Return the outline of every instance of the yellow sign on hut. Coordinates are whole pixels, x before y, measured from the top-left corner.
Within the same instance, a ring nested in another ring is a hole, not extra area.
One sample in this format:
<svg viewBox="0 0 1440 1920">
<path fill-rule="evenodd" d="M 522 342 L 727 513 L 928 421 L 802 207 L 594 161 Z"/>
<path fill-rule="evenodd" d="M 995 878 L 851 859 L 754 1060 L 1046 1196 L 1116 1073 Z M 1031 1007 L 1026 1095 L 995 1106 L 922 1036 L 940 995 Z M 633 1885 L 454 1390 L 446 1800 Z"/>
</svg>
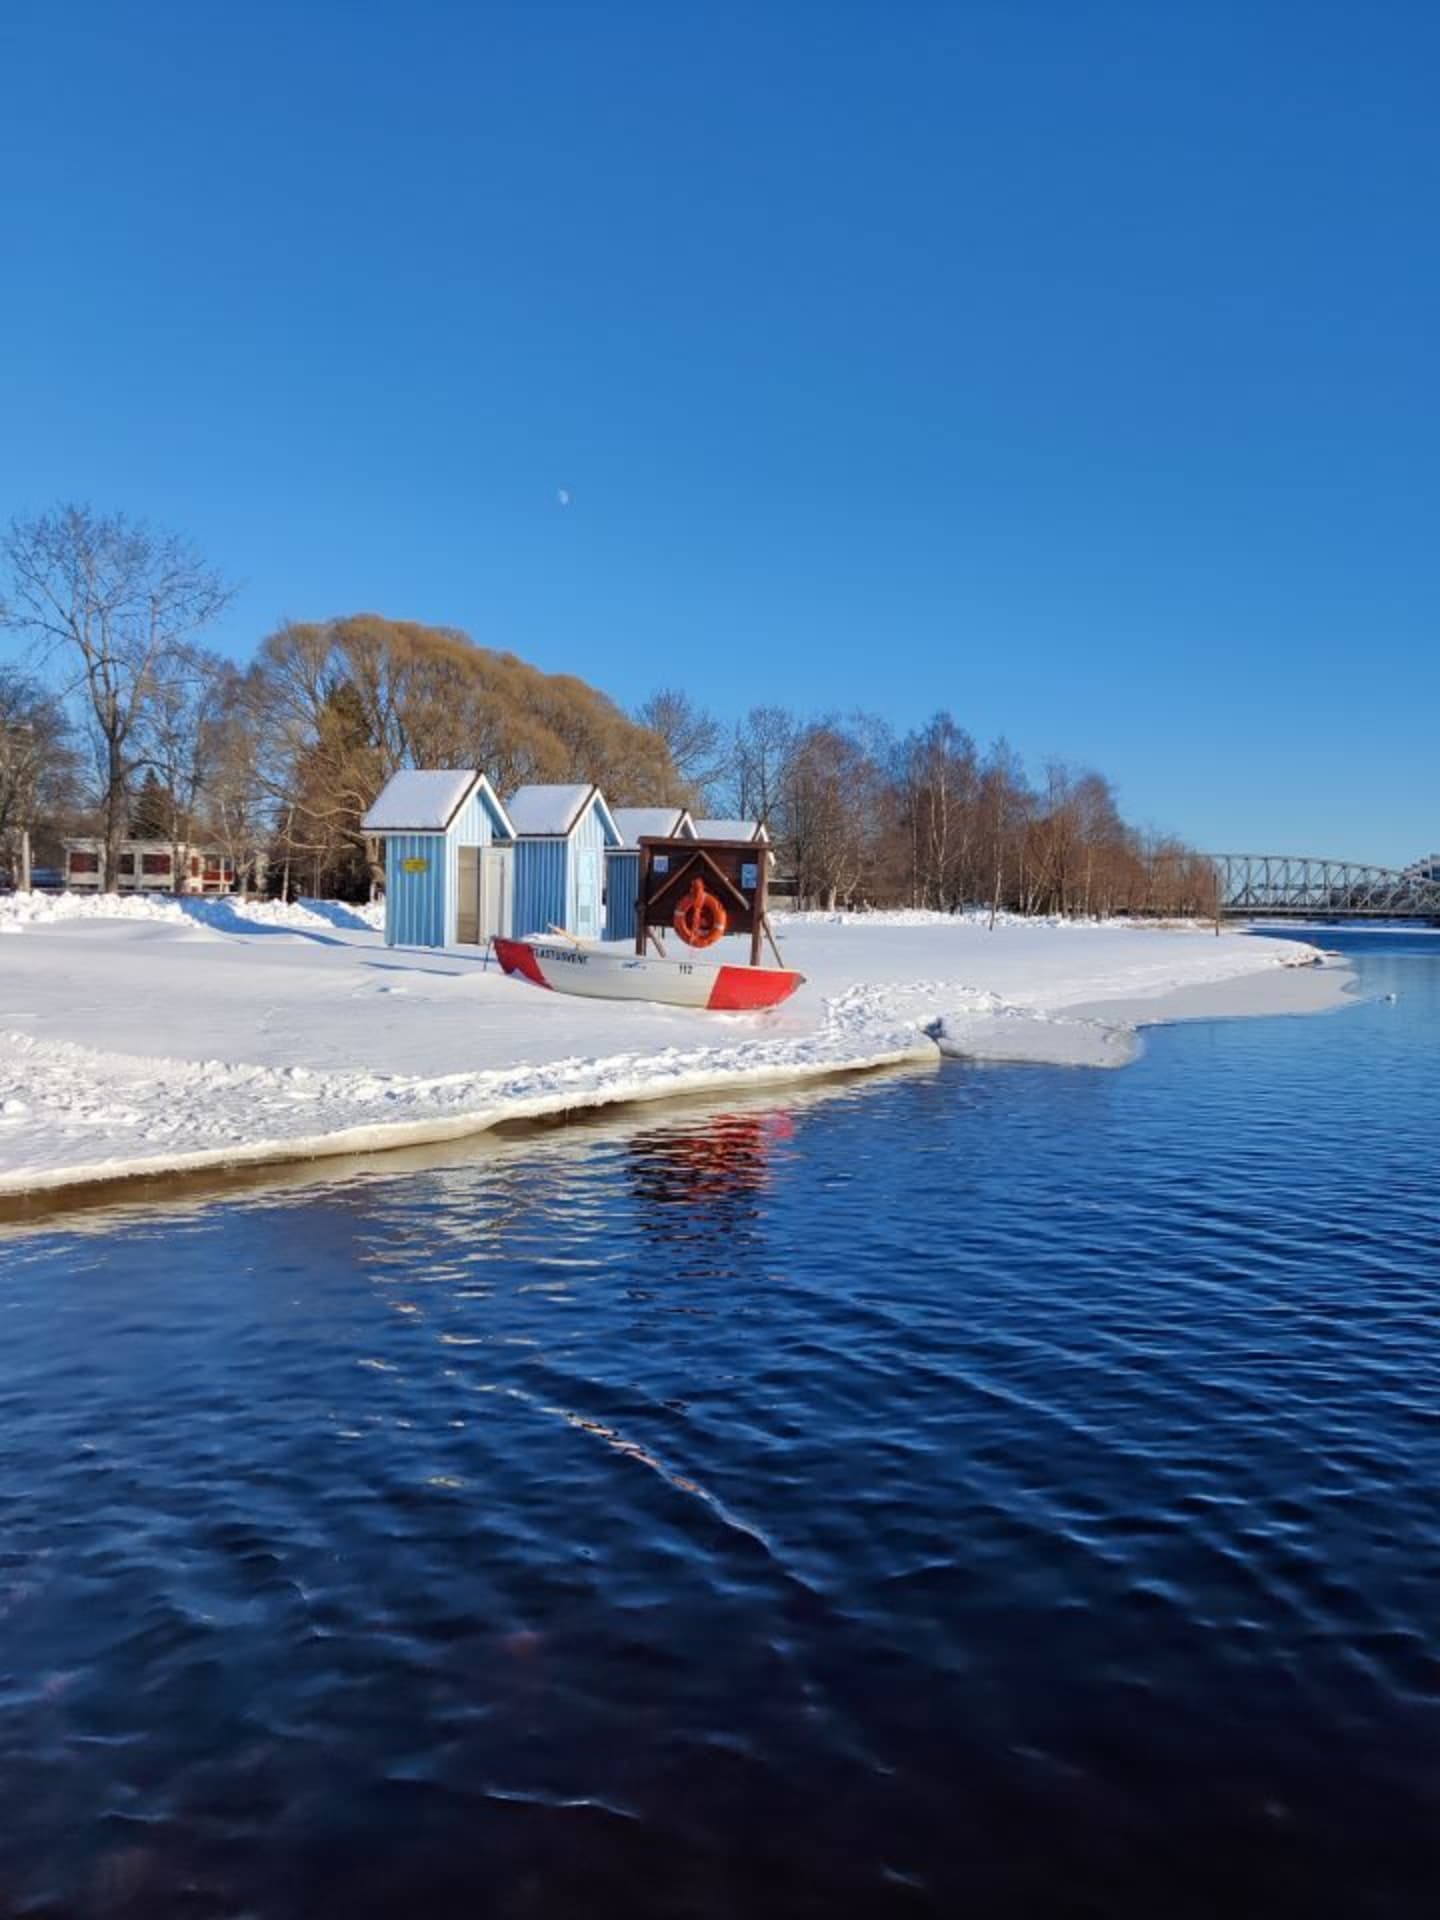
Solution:
<svg viewBox="0 0 1440 1920">
<path fill-rule="evenodd" d="M 420 874 L 428 871 L 430 862 L 427 858 L 419 857 L 413 857 L 402 860 L 402 871 L 408 874 Z"/>
</svg>

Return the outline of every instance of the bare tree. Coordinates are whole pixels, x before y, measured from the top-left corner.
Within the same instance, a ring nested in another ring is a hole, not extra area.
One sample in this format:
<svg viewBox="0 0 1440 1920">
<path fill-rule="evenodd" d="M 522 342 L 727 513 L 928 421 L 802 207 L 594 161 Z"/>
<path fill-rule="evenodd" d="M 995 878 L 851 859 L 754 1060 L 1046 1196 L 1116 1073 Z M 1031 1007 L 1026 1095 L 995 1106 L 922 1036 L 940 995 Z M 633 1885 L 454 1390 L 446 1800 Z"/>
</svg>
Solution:
<svg viewBox="0 0 1440 1920">
<path fill-rule="evenodd" d="M 103 883 L 111 891 L 117 886 L 119 845 L 126 832 L 129 783 L 146 758 L 146 731 L 157 689 L 177 653 L 221 613 L 234 592 L 185 539 L 119 514 L 99 515 L 87 506 L 69 504 L 32 519 L 12 522 L 0 545 L 10 578 L 10 592 L 0 611 L 2 623 L 32 636 L 41 658 L 60 667 L 67 699 L 73 697 L 84 712 L 95 743 L 105 853 Z"/>
<path fill-rule="evenodd" d="M 783 795 L 787 770 L 796 747 L 799 729 L 793 714 L 777 706 L 760 706 L 751 709 L 736 728 L 732 780 L 734 810 L 738 817 L 757 819 L 771 828 L 773 838 L 783 834 Z"/>
<path fill-rule="evenodd" d="M 33 829 L 38 763 L 33 725 L 25 719 L 6 720 L 0 700 L 0 859 L 19 887 L 27 890 L 30 884 L 30 836 Z"/>
<path fill-rule="evenodd" d="M 194 646 L 176 647 L 158 675 L 147 726 L 146 763 L 168 799 L 166 833 L 171 845 L 172 889 L 184 890 L 187 850 L 195 836 L 198 809 L 214 768 L 220 742 L 221 700 L 231 681 L 225 663 L 215 655 Z"/>
<path fill-rule="evenodd" d="M 829 911 L 860 893 L 874 865 L 877 800 L 881 777 L 878 765 L 856 733 L 831 718 L 808 726 L 797 739 L 786 768 L 784 794 L 785 842 L 800 902 Z"/>
<path fill-rule="evenodd" d="M 993 931 L 1004 899 L 1007 873 L 1018 866 L 1017 844 L 1022 834 L 1031 797 L 1020 761 L 1003 738 L 992 744 L 980 774 L 980 801 L 981 831 L 984 842 L 984 869 L 989 899 L 988 927 Z"/>
<path fill-rule="evenodd" d="M 898 760 L 903 816 L 908 834 L 912 903 L 954 910 L 976 887 L 972 868 L 977 825 L 978 774 L 973 740 L 948 712 L 939 713 L 902 743 Z"/>
<path fill-rule="evenodd" d="M 70 801 L 79 765 L 70 729 L 60 704 L 37 683 L 14 667 L 0 667 L 0 860 L 21 887 L 29 886 L 32 839 L 38 828 L 52 829 Z"/>
<path fill-rule="evenodd" d="M 247 676 L 234 666 L 225 665 L 215 695 L 212 715 L 208 724 L 202 805 L 207 827 L 232 862 L 238 889 L 244 894 L 255 888 L 263 891 L 266 881 L 266 850 L 272 835 L 273 809 L 262 776 L 261 744 Z"/>
<path fill-rule="evenodd" d="M 660 737 L 685 788 L 688 803 L 699 810 L 707 807 L 711 792 L 725 768 L 726 756 L 724 736 L 718 720 L 697 705 L 687 693 L 675 688 L 660 688 L 635 711 L 635 721 Z"/>
</svg>

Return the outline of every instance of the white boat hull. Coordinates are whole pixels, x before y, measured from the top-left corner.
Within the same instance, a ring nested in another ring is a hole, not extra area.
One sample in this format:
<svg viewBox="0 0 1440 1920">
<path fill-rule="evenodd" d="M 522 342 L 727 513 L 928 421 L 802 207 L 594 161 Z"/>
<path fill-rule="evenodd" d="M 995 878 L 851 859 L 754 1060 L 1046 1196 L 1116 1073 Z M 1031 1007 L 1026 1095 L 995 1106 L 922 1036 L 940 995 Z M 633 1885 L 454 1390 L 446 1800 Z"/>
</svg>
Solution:
<svg viewBox="0 0 1440 1920">
<path fill-rule="evenodd" d="M 750 1011 L 772 1006 L 789 997 L 803 981 L 803 976 L 790 971 L 627 954 L 558 942 L 498 939 L 493 943 L 504 970 L 550 989 L 584 997 L 652 1002 L 718 1011 Z"/>
</svg>

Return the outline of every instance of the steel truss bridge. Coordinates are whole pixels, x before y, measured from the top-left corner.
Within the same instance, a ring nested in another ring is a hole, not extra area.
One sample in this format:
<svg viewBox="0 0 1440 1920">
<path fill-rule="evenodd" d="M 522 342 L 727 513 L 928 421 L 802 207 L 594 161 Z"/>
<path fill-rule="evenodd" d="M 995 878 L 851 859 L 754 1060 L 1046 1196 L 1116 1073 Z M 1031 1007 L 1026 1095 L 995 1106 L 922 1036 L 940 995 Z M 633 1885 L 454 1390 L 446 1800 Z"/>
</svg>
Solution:
<svg viewBox="0 0 1440 1920">
<path fill-rule="evenodd" d="M 1284 855 L 1225 853 L 1207 856 L 1218 874 L 1220 912 L 1227 917 L 1330 917 L 1429 920 L 1440 922 L 1440 861 L 1428 860 L 1401 871 L 1350 862 Z"/>
</svg>

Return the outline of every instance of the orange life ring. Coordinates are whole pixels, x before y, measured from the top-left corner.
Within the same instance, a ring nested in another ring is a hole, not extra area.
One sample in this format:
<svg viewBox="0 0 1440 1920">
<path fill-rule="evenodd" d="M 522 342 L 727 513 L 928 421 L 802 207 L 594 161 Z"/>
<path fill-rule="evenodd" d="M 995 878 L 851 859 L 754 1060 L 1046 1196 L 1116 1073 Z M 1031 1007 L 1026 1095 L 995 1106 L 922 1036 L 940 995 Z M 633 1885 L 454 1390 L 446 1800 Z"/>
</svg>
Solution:
<svg viewBox="0 0 1440 1920">
<path fill-rule="evenodd" d="M 692 947 L 703 948 L 714 944 L 727 930 L 728 920 L 723 904 L 705 888 L 702 880 L 698 876 L 674 912 L 672 924 L 682 940 Z"/>
</svg>

